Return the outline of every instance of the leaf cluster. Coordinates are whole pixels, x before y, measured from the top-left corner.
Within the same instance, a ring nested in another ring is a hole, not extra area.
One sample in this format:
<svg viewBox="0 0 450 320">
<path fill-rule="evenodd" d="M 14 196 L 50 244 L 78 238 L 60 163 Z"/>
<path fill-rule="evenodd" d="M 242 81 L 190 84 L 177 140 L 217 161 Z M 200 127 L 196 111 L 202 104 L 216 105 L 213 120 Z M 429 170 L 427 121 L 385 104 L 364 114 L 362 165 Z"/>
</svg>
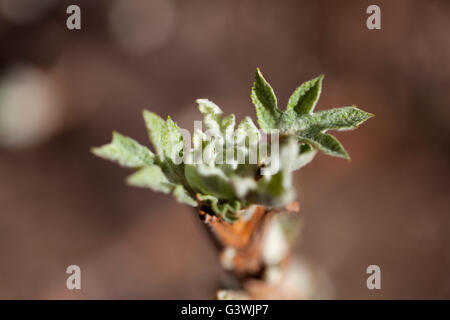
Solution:
<svg viewBox="0 0 450 320">
<path fill-rule="evenodd" d="M 148 133 L 154 152 L 130 138 L 114 132 L 111 143 L 91 149 L 98 156 L 115 162 L 124 167 L 136 169 L 126 180 L 129 185 L 148 188 L 160 192 L 173 194 L 178 201 L 193 206 L 207 206 L 218 216 L 230 223 L 238 219 L 239 210 L 253 203 L 273 207 L 285 205 L 294 199 L 295 191 L 292 185 L 292 172 L 302 167 L 311 161 L 318 151 L 333 156 L 349 159 L 348 154 L 339 141 L 326 131 L 333 130 L 352 130 L 373 115 L 352 106 L 314 112 L 321 92 L 323 76 L 305 82 L 294 91 L 285 110 L 279 109 L 273 89 L 257 68 L 251 94 L 251 99 L 256 109 L 259 129 L 248 116 L 237 124 L 234 114 L 224 117 L 221 109 L 211 101 L 204 99 L 197 100 L 206 131 L 198 130 L 194 132 L 192 138 L 193 148 L 189 150 L 179 127 L 170 117 L 165 120 L 154 113 L 144 110 L 143 114 Z M 280 135 L 279 150 L 276 156 L 271 152 L 272 142 L 262 141 L 261 135 L 276 132 Z M 272 174 L 261 174 L 262 168 L 278 167 Z M 197 161 L 199 150 L 202 161 Z M 237 162 L 237 158 L 245 160 Z"/>
</svg>

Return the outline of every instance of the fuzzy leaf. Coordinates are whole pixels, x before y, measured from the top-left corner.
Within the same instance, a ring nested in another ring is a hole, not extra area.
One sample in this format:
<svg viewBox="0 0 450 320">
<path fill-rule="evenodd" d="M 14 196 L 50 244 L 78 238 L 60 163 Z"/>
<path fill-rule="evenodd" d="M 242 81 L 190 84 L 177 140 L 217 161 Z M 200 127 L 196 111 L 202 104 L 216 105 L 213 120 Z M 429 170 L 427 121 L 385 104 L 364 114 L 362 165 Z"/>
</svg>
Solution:
<svg viewBox="0 0 450 320">
<path fill-rule="evenodd" d="M 266 81 L 258 68 L 255 74 L 255 81 L 253 85 L 251 93 L 251 97 L 252 101 L 255 106 L 259 125 L 264 130 L 277 129 L 281 115 L 281 111 L 277 105 L 277 100 L 273 90 L 269 83 Z"/>
<path fill-rule="evenodd" d="M 260 133 L 257 127 L 254 123 L 252 119 L 249 117 L 245 117 L 239 124 L 237 129 L 236 136 L 236 140 L 239 141 L 243 140 L 247 137 L 251 138 L 249 142 L 257 143 L 260 137 Z"/>
<path fill-rule="evenodd" d="M 348 154 L 344 148 L 341 144 L 336 138 L 331 135 L 315 131 L 305 131 L 303 132 L 299 132 L 297 136 L 298 136 L 300 140 L 310 143 L 326 154 L 333 156 L 340 157 L 349 160 L 350 158 Z"/>
<path fill-rule="evenodd" d="M 336 138 L 329 134 L 324 134 L 328 130 L 349 130 L 357 128 L 362 123 L 374 115 L 372 115 L 353 106 L 349 107 L 345 107 L 327 110 L 315 113 L 298 118 L 296 122 L 296 126 L 298 130 L 296 134 L 302 141 L 310 143 L 326 154 L 347 159 L 350 159 L 349 155 L 341 144 Z"/>
<path fill-rule="evenodd" d="M 221 130 L 226 141 L 232 139 L 234 132 L 236 122 L 234 113 L 228 116 L 223 118 L 221 124 Z"/>
<path fill-rule="evenodd" d="M 157 153 L 158 159 L 158 163 L 166 176 L 173 182 L 177 184 L 181 184 L 185 185 L 184 172 L 184 165 L 182 162 L 182 151 L 184 147 L 183 137 L 178 126 L 169 116 L 166 122 L 157 115 L 151 112 L 144 110 L 143 114 L 149 136 L 150 139 Z"/>
<path fill-rule="evenodd" d="M 180 157 L 180 153 L 183 149 L 184 145 L 182 135 L 178 126 L 169 116 L 166 122 L 160 117 L 154 113 L 144 110 L 143 113 L 144 118 L 150 139 L 157 153 L 158 157 L 162 160 L 166 158 L 174 161 Z"/>
<path fill-rule="evenodd" d="M 318 112 L 304 117 L 299 118 L 297 123 L 301 127 L 306 127 L 310 130 L 322 131 L 323 132 L 327 130 L 349 130 L 357 128 L 362 123 L 373 116 L 373 114 L 368 113 L 353 106 L 349 106 L 347 107 L 337 108 Z"/>
<path fill-rule="evenodd" d="M 217 135 L 221 132 L 221 128 L 220 119 L 222 114 L 222 110 L 215 104 L 211 101 L 206 99 L 198 99 L 197 102 L 199 106 L 199 110 L 204 116 L 203 122 L 207 128 L 212 131 L 212 133 Z"/>
<path fill-rule="evenodd" d="M 159 166 L 154 165 L 152 166 L 148 166 L 141 169 L 129 176 L 126 180 L 127 184 L 138 187 L 142 187 L 149 188 L 153 190 L 165 193 L 169 193 L 175 186 L 174 184 L 170 182 Z"/>
<path fill-rule="evenodd" d="M 151 151 L 134 140 L 128 137 L 122 135 L 114 131 L 112 135 L 112 142 L 100 147 L 95 147 L 91 149 L 94 154 L 105 159 L 116 162 L 123 167 L 134 168 L 138 168 L 147 165 L 153 164 L 155 155 Z"/>
<path fill-rule="evenodd" d="M 164 120 L 160 117 L 154 113 L 144 110 L 143 114 L 149 137 L 156 152 L 159 157 L 164 157 L 166 148 L 168 142 L 166 138 L 167 136 L 167 126 Z"/>
<path fill-rule="evenodd" d="M 199 111 L 203 114 L 212 114 L 220 116 L 223 113 L 221 109 L 216 104 L 211 101 L 207 99 L 197 99 L 196 101 L 199 105 Z"/>
<path fill-rule="evenodd" d="M 127 178 L 126 182 L 130 185 L 138 187 L 150 188 L 154 191 L 162 192 L 167 194 L 173 191 L 174 195 L 179 202 L 187 204 L 191 206 L 197 206 L 197 202 L 191 197 L 184 187 L 180 184 L 175 184 L 169 180 L 169 179 L 164 173 L 159 166 L 153 165 L 142 168 Z"/>
<path fill-rule="evenodd" d="M 259 164 L 259 155 L 258 148 L 260 144 L 260 140 L 261 136 L 259 130 L 253 122 L 251 118 L 246 117 L 239 124 L 234 136 L 234 140 L 236 144 L 236 152 L 243 155 L 245 158 L 245 164 Z M 241 167 L 241 172 L 243 168 L 248 171 L 249 166 L 244 166 L 246 167 Z"/>
<path fill-rule="evenodd" d="M 288 102 L 287 111 L 293 111 L 299 115 L 303 115 L 312 113 L 315 107 L 320 96 L 321 90 L 322 85 L 323 75 L 304 83 L 294 91 L 290 98 Z"/>
</svg>

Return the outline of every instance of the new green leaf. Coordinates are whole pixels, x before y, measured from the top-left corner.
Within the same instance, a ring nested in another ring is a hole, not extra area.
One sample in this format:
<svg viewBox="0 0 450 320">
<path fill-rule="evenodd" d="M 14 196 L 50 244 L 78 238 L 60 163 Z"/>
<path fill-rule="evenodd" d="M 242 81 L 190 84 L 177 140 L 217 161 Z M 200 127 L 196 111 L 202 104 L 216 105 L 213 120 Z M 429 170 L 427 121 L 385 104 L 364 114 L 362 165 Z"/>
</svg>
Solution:
<svg viewBox="0 0 450 320">
<path fill-rule="evenodd" d="M 172 161 L 179 161 L 181 156 L 180 152 L 182 151 L 184 146 L 183 139 L 180 129 L 177 125 L 169 116 L 166 122 L 160 117 L 154 113 L 144 110 L 143 113 L 149 137 L 160 159 L 168 158 Z"/>
<path fill-rule="evenodd" d="M 288 102 L 287 111 L 294 111 L 298 115 L 304 115 L 312 113 L 319 99 L 322 85 L 323 75 L 306 82 L 297 88 L 291 96 Z"/>
<path fill-rule="evenodd" d="M 297 133 L 297 136 L 300 141 L 308 142 L 326 154 L 329 155 L 342 158 L 349 160 L 350 158 L 347 152 L 341 144 L 336 138 L 331 135 L 315 131 L 305 131 Z"/>
<path fill-rule="evenodd" d="M 354 106 L 349 106 L 322 111 L 298 118 L 297 123 L 298 129 L 305 128 L 312 130 L 322 131 L 331 130 L 349 130 L 357 128 L 362 123 L 374 115 L 358 109 Z"/>
<path fill-rule="evenodd" d="M 153 164 L 155 155 L 150 150 L 129 137 L 124 136 L 114 131 L 112 135 L 112 142 L 106 145 L 99 147 L 95 147 L 91 149 L 94 154 L 102 158 L 115 162 L 124 167 L 133 168 L 138 168 L 147 165 Z"/>
<path fill-rule="evenodd" d="M 273 90 L 269 83 L 265 80 L 259 69 L 257 69 L 255 75 L 255 81 L 252 88 L 251 97 L 252 101 L 255 106 L 259 125 L 264 130 L 277 129 L 281 115 L 281 111 L 277 105 L 277 100 Z"/>
<path fill-rule="evenodd" d="M 159 191 L 165 193 L 169 193 L 176 185 L 172 184 L 162 171 L 160 167 L 154 165 L 152 166 L 144 167 L 133 174 L 126 179 L 127 184 L 138 187 L 142 187 L 149 188 L 155 191 Z"/>
<path fill-rule="evenodd" d="M 164 173 L 159 166 L 153 165 L 142 168 L 127 178 L 126 182 L 130 185 L 138 187 L 149 188 L 156 192 L 170 193 L 172 190 L 174 195 L 178 201 L 192 206 L 197 206 L 197 202 L 195 201 L 181 184 L 176 184 L 171 181 Z"/>
</svg>

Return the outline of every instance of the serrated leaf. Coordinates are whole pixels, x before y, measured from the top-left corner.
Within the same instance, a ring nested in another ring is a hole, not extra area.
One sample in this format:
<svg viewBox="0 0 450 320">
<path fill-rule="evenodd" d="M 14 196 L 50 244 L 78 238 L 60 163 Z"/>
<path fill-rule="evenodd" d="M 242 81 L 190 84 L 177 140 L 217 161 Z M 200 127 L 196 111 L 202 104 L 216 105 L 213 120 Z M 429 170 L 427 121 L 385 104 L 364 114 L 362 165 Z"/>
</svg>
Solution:
<svg viewBox="0 0 450 320">
<path fill-rule="evenodd" d="M 265 130 L 270 129 L 277 129 L 286 135 L 293 135 L 300 139 L 300 142 L 307 142 L 327 154 L 348 159 L 350 158 L 342 145 L 333 136 L 324 133 L 328 130 L 348 130 L 353 129 L 374 115 L 358 109 L 354 106 L 328 110 L 315 113 L 313 111 L 320 96 L 323 76 L 322 75 L 303 84 L 295 90 L 289 100 L 287 110 L 283 111 L 279 110 L 276 105 L 276 99 L 272 89 L 264 79 L 257 68 L 255 84 L 252 90 L 252 99 L 255 105 L 259 123 L 261 128 Z M 311 160 L 314 154 L 307 154 L 297 160 L 294 167 L 298 167 L 302 166 Z M 263 92 L 259 94 L 262 98 L 258 98 L 257 92 Z"/>
<path fill-rule="evenodd" d="M 373 114 L 368 113 L 353 106 L 347 106 L 349 107 L 336 108 L 315 113 L 299 119 L 300 126 L 304 126 L 307 125 L 308 130 L 314 130 L 323 132 L 327 130 L 349 130 L 357 128 L 359 125 L 373 116 Z"/>
<path fill-rule="evenodd" d="M 149 188 L 153 190 L 165 193 L 169 193 L 175 186 L 175 184 L 171 183 L 159 166 L 154 165 L 143 168 L 131 175 L 126 179 L 127 184 L 138 187 L 142 187 Z"/>
<path fill-rule="evenodd" d="M 264 130 L 276 129 L 278 126 L 282 112 L 277 105 L 277 100 L 273 90 L 269 83 L 266 81 L 258 68 L 255 74 L 255 81 L 252 88 L 251 94 L 251 98 L 254 105 L 255 105 L 259 126 Z"/>
<path fill-rule="evenodd" d="M 154 163 L 154 154 L 147 148 L 130 138 L 122 135 L 114 131 L 112 135 L 112 142 L 100 147 L 95 147 L 91 149 L 94 154 L 102 158 L 115 162 L 124 167 L 133 168 L 141 167 L 146 165 L 150 165 Z"/>
<path fill-rule="evenodd" d="M 186 183 L 184 177 L 183 151 L 184 147 L 183 137 L 178 126 L 169 116 L 166 122 L 157 115 L 151 112 L 144 110 L 143 114 L 149 136 L 150 139 L 157 153 L 158 159 L 158 164 L 161 168 L 166 176 L 174 183 L 186 186 Z"/>
<path fill-rule="evenodd" d="M 165 149 L 168 142 L 166 141 L 167 133 L 167 126 L 165 121 L 155 113 L 144 110 L 143 115 L 147 129 L 148 134 L 151 142 L 158 156 L 164 157 L 165 153 Z"/>
<path fill-rule="evenodd" d="M 349 130 L 357 128 L 362 123 L 374 115 L 372 115 L 353 106 L 322 111 L 301 117 L 297 119 L 296 124 L 298 130 L 296 134 L 302 141 L 310 143 L 326 154 L 347 159 L 350 159 L 349 155 L 341 144 L 336 138 L 329 134 L 324 134 L 328 130 Z"/>
<path fill-rule="evenodd" d="M 178 126 L 169 116 L 166 122 L 155 113 L 144 110 L 143 114 L 149 136 L 150 139 L 156 151 L 159 158 L 163 161 L 164 158 L 168 158 L 173 162 L 181 162 L 182 152 L 184 147 L 183 138 Z"/>
<path fill-rule="evenodd" d="M 298 137 L 303 141 L 307 142 L 313 145 L 326 154 L 333 156 L 340 157 L 349 160 L 350 158 L 348 154 L 344 148 L 338 140 L 334 137 L 332 135 L 319 132 L 311 131 L 298 132 Z"/>
<path fill-rule="evenodd" d="M 322 85 L 323 75 L 304 83 L 299 87 L 297 88 L 291 96 L 288 102 L 287 111 L 293 111 L 299 115 L 303 115 L 312 113 L 315 107 L 320 96 L 321 90 Z"/>
<path fill-rule="evenodd" d="M 166 193 L 170 193 L 172 190 L 174 196 L 179 202 L 187 204 L 191 206 L 197 206 L 197 202 L 193 199 L 182 185 L 173 183 L 169 179 L 164 173 L 159 166 L 155 165 L 151 165 L 143 168 L 131 175 L 126 179 L 127 184 L 133 186 L 146 188 L 150 188 L 154 191 Z"/>
</svg>

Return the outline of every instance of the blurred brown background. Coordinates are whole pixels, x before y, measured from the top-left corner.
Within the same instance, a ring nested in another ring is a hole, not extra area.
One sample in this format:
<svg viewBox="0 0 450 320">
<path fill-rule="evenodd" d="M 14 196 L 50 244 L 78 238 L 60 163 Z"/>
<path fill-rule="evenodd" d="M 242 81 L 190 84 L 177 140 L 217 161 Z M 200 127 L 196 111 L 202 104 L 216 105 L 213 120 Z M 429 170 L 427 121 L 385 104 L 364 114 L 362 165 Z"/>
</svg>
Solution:
<svg viewBox="0 0 450 320">
<path fill-rule="evenodd" d="M 130 172 L 93 156 L 88 148 L 109 142 L 112 129 L 147 143 L 141 111 L 144 107 L 165 116 L 169 114 L 183 127 L 192 130 L 194 119 L 200 119 L 194 100 L 209 97 L 226 112 L 255 117 L 249 94 L 255 68 L 259 66 L 276 91 L 281 105 L 285 105 L 290 94 L 300 83 L 322 73 L 326 75 L 319 109 L 355 104 L 377 115 L 356 131 L 337 134 L 352 157 L 352 163 L 322 155 L 295 176 L 305 224 L 297 252 L 329 277 L 333 298 L 450 298 L 449 144 L 450 140 L 450 1 L 218 1 L 120 0 L 114 1 L 0 0 L 0 298 L 213 298 L 221 268 L 195 213 L 168 196 L 125 186 L 122 179 Z M 82 267 L 82 291 L 67 291 L 65 268 L 72 263 Z M 381 291 L 366 289 L 366 267 L 372 263 L 382 267 Z M 77 3 L 81 9 L 81 31 L 69 31 L 66 27 L 66 7 Z M 371 31 L 366 28 L 366 7 L 371 4 L 380 5 L 382 29 Z"/>
</svg>

